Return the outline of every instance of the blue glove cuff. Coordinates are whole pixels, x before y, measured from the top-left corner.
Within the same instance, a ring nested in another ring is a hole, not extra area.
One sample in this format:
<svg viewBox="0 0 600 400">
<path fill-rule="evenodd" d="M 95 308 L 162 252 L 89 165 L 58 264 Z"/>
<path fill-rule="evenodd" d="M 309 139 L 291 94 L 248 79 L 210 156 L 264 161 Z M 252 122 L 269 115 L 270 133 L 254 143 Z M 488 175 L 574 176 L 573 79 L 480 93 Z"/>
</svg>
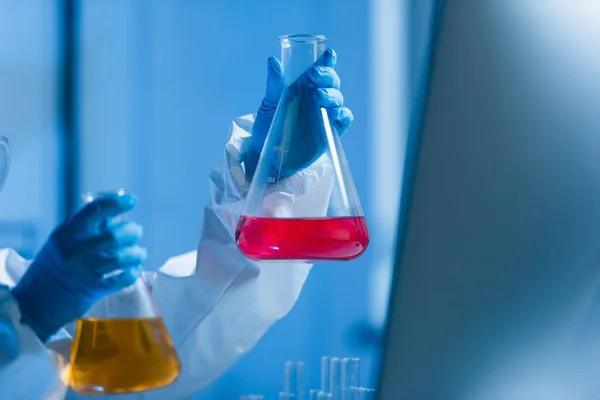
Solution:
<svg viewBox="0 0 600 400">
<path fill-rule="evenodd" d="M 31 286 L 30 284 L 24 284 L 16 287 L 12 289 L 12 294 L 19 306 L 21 314 L 21 322 L 31 328 L 42 343 L 45 343 L 60 327 L 54 330 L 43 326 L 45 324 L 39 324 L 35 322 L 40 320 L 39 311 L 37 313 L 33 308 L 34 305 L 39 304 L 36 294 L 36 288 Z M 38 316 L 33 318 L 30 317 L 31 314 Z"/>
<path fill-rule="evenodd" d="M 53 242 L 49 241 L 44 247 L 29 267 L 26 273 L 12 290 L 12 294 L 19 306 L 21 314 L 21 322 L 29 326 L 44 343 L 63 326 L 85 312 L 93 303 L 93 299 L 83 302 L 69 290 L 69 286 L 64 283 L 62 279 L 77 280 L 75 276 L 62 268 L 62 256 Z M 64 299 L 59 304 L 55 303 L 53 295 L 58 292 L 72 295 L 69 310 L 62 306 Z M 71 284 L 81 285 L 78 281 Z M 57 275 L 61 276 L 61 279 L 57 279 Z M 43 260 L 42 264 L 39 260 Z"/>
</svg>

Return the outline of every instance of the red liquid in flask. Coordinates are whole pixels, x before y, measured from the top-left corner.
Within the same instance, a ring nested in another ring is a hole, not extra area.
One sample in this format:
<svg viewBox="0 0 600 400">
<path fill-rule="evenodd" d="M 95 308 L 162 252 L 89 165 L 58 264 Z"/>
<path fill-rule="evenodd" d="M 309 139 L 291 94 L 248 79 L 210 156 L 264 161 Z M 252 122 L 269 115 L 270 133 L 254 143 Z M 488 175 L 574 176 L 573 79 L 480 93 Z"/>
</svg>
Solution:
<svg viewBox="0 0 600 400">
<path fill-rule="evenodd" d="M 240 251 L 250 259 L 261 260 L 351 260 L 363 254 L 369 244 L 369 235 L 364 217 L 314 218 L 289 219 L 281 218 L 264 218 L 241 216 L 236 232 L 236 241 Z"/>
</svg>

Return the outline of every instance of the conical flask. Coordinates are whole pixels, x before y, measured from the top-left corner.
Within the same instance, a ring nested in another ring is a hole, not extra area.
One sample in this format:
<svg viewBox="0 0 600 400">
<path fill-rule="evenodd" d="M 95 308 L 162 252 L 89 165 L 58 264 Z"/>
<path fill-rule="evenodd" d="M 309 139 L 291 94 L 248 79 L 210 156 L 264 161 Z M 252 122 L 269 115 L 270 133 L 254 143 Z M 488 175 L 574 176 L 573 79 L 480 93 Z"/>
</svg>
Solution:
<svg viewBox="0 0 600 400">
<path fill-rule="evenodd" d="M 320 35 L 287 35 L 280 38 L 284 85 L 277 109 L 258 162 L 249 190 L 246 203 L 236 231 L 236 242 L 241 252 L 250 259 L 257 260 L 336 261 L 352 260 L 362 255 L 368 246 L 369 236 L 364 216 L 337 131 L 330 122 L 327 111 L 316 103 L 314 89 L 308 81 L 306 71 L 315 65 L 327 66 L 325 56 L 327 37 Z"/>
<path fill-rule="evenodd" d="M 10 163 L 10 146 L 7 138 L 0 135 L 0 192 L 3 188 L 9 171 Z"/>
<path fill-rule="evenodd" d="M 89 395 L 127 393 L 154 389 L 166 386 L 174 382 L 180 375 L 180 362 L 170 337 L 156 307 L 149 288 L 142 276 L 132 285 L 104 298 L 94 305 L 85 316 L 77 321 L 76 330 L 71 353 L 71 370 L 69 384 L 75 391 Z M 84 201 L 89 202 L 103 194 L 88 193 L 84 195 Z M 124 195 L 126 191 L 120 190 L 118 195 Z M 114 218 L 106 224 L 118 222 Z"/>
</svg>

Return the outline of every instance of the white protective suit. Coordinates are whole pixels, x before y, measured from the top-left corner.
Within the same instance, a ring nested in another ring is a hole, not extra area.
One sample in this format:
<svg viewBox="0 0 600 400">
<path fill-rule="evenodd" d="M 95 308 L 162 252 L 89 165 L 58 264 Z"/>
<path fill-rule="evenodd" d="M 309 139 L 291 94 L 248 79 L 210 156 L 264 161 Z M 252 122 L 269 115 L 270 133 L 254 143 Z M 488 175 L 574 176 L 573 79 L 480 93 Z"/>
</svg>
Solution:
<svg viewBox="0 0 600 400">
<path fill-rule="evenodd" d="M 158 390 L 110 397 L 118 399 L 169 400 L 185 399 L 198 392 L 221 374 L 252 348 L 267 330 L 278 320 L 286 315 L 295 303 L 311 268 L 309 264 L 284 262 L 258 264 L 244 257 L 237 248 L 234 236 L 249 185 L 241 161 L 249 145 L 254 116 L 248 114 L 233 121 L 224 156 L 216 165 L 210 174 L 210 201 L 205 208 L 202 235 L 197 251 L 170 258 L 151 280 L 153 295 L 175 345 L 182 364 L 181 375 L 173 385 Z M 14 400 L 63 399 L 67 390 L 65 384 L 68 374 L 68 357 L 62 357 L 70 348 L 70 336 L 64 329 L 44 347 L 30 328 L 19 323 L 20 318 L 18 306 L 9 291 L 25 272 L 29 263 L 10 249 L 0 250 L 0 281 L 4 286 L 0 287 L 0 324 L 4 320 L 12 336 L 0 343 L 9 343 L 11 339 L 18 341 L 18 355 L 12 362 L 0 364 L 0 398 Z M 278 215 L 285 214 L 296 217 L 325 215 L 333 181 L 332 169 L 323 157 L 309 168 L 298 173 L 285 181 L 284 188 L 267 196 L 266 200 Z M 98 398 L 79 394 L 69 390 L 66 399 Z"/>
</svg>

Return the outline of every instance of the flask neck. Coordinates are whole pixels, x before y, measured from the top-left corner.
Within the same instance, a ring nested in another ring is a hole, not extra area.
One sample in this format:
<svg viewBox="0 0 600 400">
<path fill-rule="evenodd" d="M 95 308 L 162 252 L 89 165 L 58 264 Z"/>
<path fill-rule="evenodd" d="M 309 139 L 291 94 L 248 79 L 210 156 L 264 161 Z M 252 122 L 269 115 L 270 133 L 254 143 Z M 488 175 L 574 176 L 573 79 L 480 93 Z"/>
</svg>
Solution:
<svg viewBox="0 0 600 400">
<path fill-rule="evenodd" d="M 287 87 L 296 80 L 325 52 L 326 48 L 327 38 L 321 35 L 291 35 L 280 38 L 281 46 L 281 58 L 284 76 L 284 83 Z"/>
</svg>

